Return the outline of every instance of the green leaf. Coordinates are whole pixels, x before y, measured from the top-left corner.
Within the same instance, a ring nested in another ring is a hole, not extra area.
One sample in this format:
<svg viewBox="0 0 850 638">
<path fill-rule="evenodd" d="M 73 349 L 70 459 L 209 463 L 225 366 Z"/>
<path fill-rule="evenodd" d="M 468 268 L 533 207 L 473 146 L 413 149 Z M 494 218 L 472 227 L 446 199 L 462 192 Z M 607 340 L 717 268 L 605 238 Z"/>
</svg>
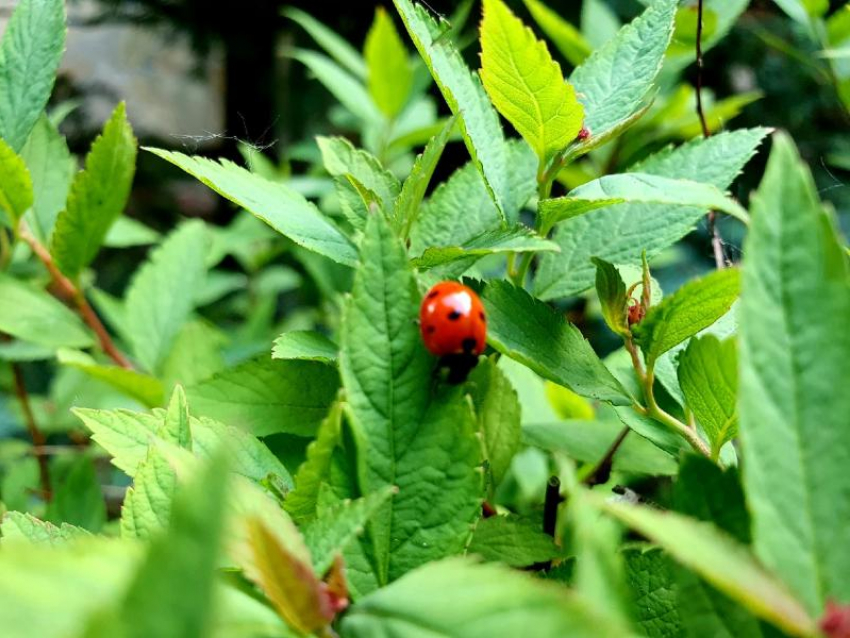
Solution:
<svg viewBox="0 0 850 638">
<path fill-rule="evenodd" d="M 549 232 L 554 226 L 560 222 L 583 215 L 598 209 L 623 203 L 627 200 L 620 198 L 582 199 L 567 196 L 563 197 L 541 200 L 538 204 L 538 215 L 541 234 Z"/>
<path fill-rule="evenodd" d="M 0 523 L 0 534 L 3 544 L 12 542 L 25 541 L 35 544 L 41 544 L 53 546 L 60 546 L 74 540 L 90 536 L 89 532 L 83 528 L 63 522 L 59 527 L 48 521 L 41 520 L 27 513 L 11 511 L 4 514 Z"/>
<path fill-rule="evenodd" d="M 536 39 L 534 35 L 508 8 L 501 0 L 485 0 L 483 4 L 483 19 L 481 25 L 481 78 L 486 90 L 498 111 L 510 122 L 535 151 L 542 167 L 557 153 L 575 139 L 582 127 L 584 113 L 572 86 L 564 80 L 560 67 L 551 57 L 545 43 Z"/>
<path fill-rule="evenodd" d="M 527 635 L 530 627 L 538 636 L 569 636 L 573 638 L 610 638 L 623 636 L 617 627 L 583 599 L 557 584 L 535 579 L 497 564 L 476 564 L 468 560 L 455 558 L 429 564 L 414 571 L 397 582 L 358 601 L 343 618 L 341 625 L 341 638 L 369 638 L 375 636 L 404 636 L 408 638 L 469 638 L 494 635 L 513 636 Z"/>
<path fill-rule="evenodd" d="M 734 339 L 728 339 L 722 342 L 711 334 L 700 338 L 692 339 L 679 358 L 678 376 L 680 385 L 688 407 L 692 410 L 698 422 L 703 428 L 710 441 L 714 458 L 718 456 L 723 445 L 737 436 L 738 428 L 737 401 L 738 380 L 736 343 Z"/>
<path fill-rule="evenodd" d="M 555 543 L 553 537 L 543 532 L 540 520 L 532 520 L 510 514 L 506 516 L 500 515 L 483 519 L 477 523 L 467 554 L 476 555 L 488 561 L 500 562 L 513 567 L 525 567 L 549 561 L 561 555 L 562 551 Z"/>
<path fill-rule="evenodd" d="M 311 361 L 273 360 L 266 355 L 221 372 L 186 390 L 193 413 L 210 417 L 247 430 L 258 437 L 281 432 L 305 436 L 312 435 L 327 412 L 336 395 L 339 384 L 337 371 L 331 366 Z"/>
<path fill-rule="evenodd" d="M 661 303 L 650 308 L 643 320 L 633 327 L 633 332 L 644 353 L 647 366 L 651 368 L 660 355 L 709 326 L 726 313 L 738 296 L 740 285 L 740 271 L 736 268 L 728 268 L 723 270 L 713 272 L 701 278 L 688 282 L 672 295 L 665 297 Z"/>
<path fill-rule="evenodd" d="M 767 171 L 752 204 L 754 223 L 744 249 L 742 296 L 740 311 L 740 385 L 739 402 L 741 442 L 747 460 L 743 479 L 753 522 L 754 549 L 761 560 L 780 575 L 814 615 L 820 613 L 826 600 L 850 600 L 850 554 L 836 550 L 846 537 L 846 527 L 840 523 L 850 518 L 850 476 L 845 470 L 850 451 L 850 437 L 846 417 L 850 410 L 850 394 L 836 390 L 850 383 L 850 335 L 845 324 L 850 312 L 850 282 L 846 257 L 836 233 L 818 198 L 815 183 L 786 134 L 776 134 Z"/>
<path fill-rule="evenodd" d="M 134 355 L 146 369 L 152 372 L 160 372 L 178 333 L 189 318 L 194 306 L 195 292 L 201 287 L 206 276 L 206 259 L 209 247 L 209 237 L 203 222 L 190 220 L 171 233 L 151 254 L 147 262 L 137 270 L 126 294 L 126 324 Z"/>
<path fill-rule="evenodd" d="M 297 244 L 327 257 L 338 263 L 350 265 L 356 261 L 356 251 L 349 241 L 336 226 L 322 216 L 316 207 L 296 192 L 282 184 L 266 180 L 226 160 L 215 161 L 200 157 L 193 157 L 157 149 L 146 149 L 184 170 L 221 195 L 249 212 Z"/>
<path fill-rule="evenodd" d="M 625 284 L 617 268 L 612 264 L 601 259 L 593 257 L 592 260 L 596 267 L 596 289 L 602 308 L 602 314 L 608 327 L 618 335 L 629 335 L 628 312 L 628 303 Z"/>
<path fill-rule="evenodd" d="M 163 404 L 165 393 L 162 383 L 154 377 L 132 370 L 112 365 L 101 364 L 84 352 L 62 348 L 57 353 L 57 359 L 60 364 L 83 371 L 91 378 L 103 381 L 147 407 L 156 407 Z"/>
<path fill-rule="evenodd" d="M 475 436 L 472 410 L 457 389 L 434 395 L 430 385 L 422 381 L 430 376 L 434 363 L 422 344 L 416 321 L 420 296 L 404 250 L 381 215 L 370 217 L 362 244 L 362 258 L 343 317 L 340 366 L 351 421 L 363 438 L 358 456 L 362 465 L 357 474 L 365 495 L 392 485 L 399 487 L 399 495 L 382 508 L 369 527 L 376 574 L 380 584 L 387 584 L 418 565 L 462 550 L 481 503 L 480 445 Z"/>
<path fill-rule="evenodd" d="M 60 0 L 22 0 L 13 12 L 0 45 L 0 136 L 16 151 L 21 149 L 46 106 L 51 93 L 64 49 L 66 32 L 64 2 Z"/>
<path fill-rule="evenodd" d="M 157 243 L 162 237 L 159 233 L 140 222 L 130 217 L 119 217 L 111 227 L 104 241 L 103 245 L 107 247 L 116 248 L 120 248 L 149 245 Z"/>
<path fill-rule="evenodd" d="M 24 160 L 0 137 L 0 212 L 5 212 L 11 222 L 11 228 L 16 229 L 19 221 L 33 203 L 33 187 L 30 174 Z"/>
<path fill-rule="evenodd" d="M 413 83 L 413 72 L 408 60 L 407 52 L 391 18 L 383 7 L 376 7 L 375 18 L 367 35 L 364 47 L 364 54 L 368 71 L 368 85 L 369 91 L 376 104 L 387 117 L 392 118 L 398 115 L 404 107 L 409 97 Z"/>
<path fill-rule="evenodd" d="M 577 328 L 566 320 L 562 315 L 521 289 L 502 281 L 494 281 L 486 287 L 482 296 L 488 316 L 488 341 L 496 350 L 522 363 L 540 375 L 568 388 L 580 395 L 619 405 L 629 405 L 633 401 L 623 387 L 610 373 Z"/>
<path fill-rule="evenodd" d="M 361 54 L 342 37 L 326 26 L 308 14 L 295 7 L 287 6 L 283 11 L 284 15 L 298 24 L 332 57 L 358 77 L 365 79 L 367 75 L 366 63 Z"/>
<path fill-rule="evenodd" d="M 591 54 L 593 47 L 575 27 L 539 0 L 523 0 L 526 7 L 540 28 L 557 48 L 567 61 L 574 66 L 578 66 Z"/>
<path fill-rule="evenodd" d="M 642 250 L 651 258 L 690 232 L 706 213 L 704 208 L 635 203 L 612 206 L 561 222 L 553 238 L 561 247 L 561 253 L 543 256 L 534 283 L 535 296 L 547 300 L 573 295 L 593 286 L 595 270 L 589 258 L 595 256 L 619 265 L 640 265 Z M 677 148 L 669 148 L 653 155 L 632 169 L 639 172 L 673 179 L 698 180 L 722 190 L 727 188 L 752 156 L 769 129 L 758 128 L 739 130 L 693 141 Z"/>
<path fill-rule="evenodd" d="M 56 485 L 52 498 L 47 509 L 46 518 L 55 524 L 66 523 L 81 527 L 93 532 L 99 532 L 107 520 L 106 507 L 102 490 L 92 459 L 89 454 L 81 454 L 74 457 L 66 471 L 62 474 L 52 473 Z"/>
<path fill-rule="evenodd" d="M 603 0 L 586 0 L 581 7 L 581 33 L 586 38 L 591 50 L 599 49 L 616 36 L 621 27 L 621 23 L 615 11 Z"/>
<path fill-rule="evenodd" d="M 122 537 L 146 540 L 156 536 L 166 529 L 171 516 L 172 503 L 177 487 L 177 476 L 168 461 L 155 446 L 150 446 L 146 459 L 139 464 L 134 479 L 133 486 L 128 489 L 124 499 L 121 512 L 120 527 Z"/>
<path fill-rule="evenodd" d="M 641 634 L 650 638 L 685 638 L 686 635 L 681 625 L 678 593 L 672 561 L 658 547 L 648 548 L 629 548 L 622 551 L 625 567 L 625 577 L 632 604 L 633 616 Z"/>
<path fill-rule="evenodd" d="M 188 450 L 192 451 L 192 442 L 189 410 L 183 386 L 177 385 L 174 389 L 166 411 L 163 426 L 157 433 L 160 438 Z"/>
<path fill-rule="evenodd" d="M 510 466 L 513 456 L 519 451 L 521 435 L 520 418 L 521 408 L 518 396 L 506 375 L 496 364 L 496 360 L 491 358 L 485 363 L 480 364 L 470 377 L 471 394 L 473 398 L 484 455 L 487 462 L 493 485 L 498 486 Z"/>
<path fill-rule="evenodd" d="M 20 153 L 26 164 L 32 179 L 34 200 L 33 205 L 33 225 L 38 236 L 46 243 L 52 233 L 56 219 L 65 206 L 68 193 L 77 168 L 76 160 L 72 157 L 64 138 L 46 116 L 42 116 L 36 124 Z"/>
<path fill-rule="evenodd" d="M 661 546 L 676 560 L 698 574 L 715 587 L 758 616 L 773 623 L 793 636 L 811 636 L 817 634 L 816 624 L 797 600 L 790 594 L 782 583 L 759 563 L 746 547 L 712 525 L 671 512 L 661 512 L 649 507 L 610 502 L 594 497 L 596 505 L 634 530 Z"/>
<path fill-rule="evenodd" d="M 328 482 L 333 452 L 340 440 L 342 408 L 338 401 L 331 406 L 329 413 L 319 426 L 315 439 L 307 448 L 305 460 L 298 469 L 294 479 L 295 487 L 284 502 L 284 508 L 296 523 L 302 523 L 313 519 L 316 515 L 319 492 L 322 485 Z"/>
<path fill-rule="evenodd" d="M 328 57 L 312 51 L 302 50 L 295 50 L 290 56 L 306 66 L 326 89 L 347 109 L 356 117 L 367 124 L 376 125 L 382 125 L 384 118 L 367 90 L 358 78 L 353 76 Z"/>
<path fill-rule="evenodd" d="M 326 137 L 318 136 L 316 140 L 322 155 L 322 159 L 326 170 L 333 176 L 352 176 L 358 184 L 377 195 L 379 203 L 389 215 L 392 210 L 393 205 L 401 190 L 400 184 L 393 174 L 385 169 L 377 158 L 365 151 L 354 147 L 349 141 L 341 137 Z"/>
<path fill-rule="evenodd" d="M 110 119 L 105 125 L 102 133 L 94 142 L 86 159 L 85 169 L 76 175 L 71 185 L 65 209 L 59 213 L 51 239 L 50 251 L 60 270 L 71 279 L 76 279 L 84 268 L 88 266 L 97 254 L 111 226 L 124 210 L 129 196 L 134 176 L 137 151 L 137 142 L 126 116 L 125 106 L 123 102 L 117 106 Z"/>
<path fill-rule="evenodd" d="M 460 260 L 480 257 L 492 254 L 516 252 L 536 252 L 558 250 L 557 245 L 536 234 L 526 226 L 520 225 L 512 228 L 504 228 L 487 231 L 472 238 L 460 246 L 451 246 L 433 247 L 426 249 L 422 255 L 412 260 L 412 265 L 420 270 L 425 270 Z"/>
<path fill-rule="evenodd" d="M 408 0 L 394 0 L 395 5 L 404 22 L 410 36 L 432 75 L 452 113 L 461 118 L 461 126 L 464 140 L 474 164 L 483 177 L 486 188 L 502 220 L 509 219 L 506 212 L 507 202 L 511 200 L 507 177 L 510 167 L 506 155 L 504 137 L 497 114 L 490 102 L 477 76 L 471 73 L 449 38 L 443 37 L 450 25 L 437 23 L 423 6 Z"/>
<path fill-rule="evenodd" d="M 274 342 L 272 353 L 272 359 L 317 361 L 324 363 L 334 363 L 337 358 L 338 346 L 322 333 L 311 331 L 293 331 L 281 334 Z"/>
<path fill-rule="evenodd" d="M 175 338 L 169 354 L 163 363 L 161 376 L 166 387 L 170 387 L 177 383 L 188 387 L 208 378 L 225 367 L 222 349 L 227 340 L 226 336 L 216 328 L 202 321 L 192 320 L 185 323 Z"/>
<path fill-rule="evenodd" d="M 673 24 L 677 2 L 673 0 L 656 0 L 643 14 L 621 29 L 615 37 L 595 52 L 573 72 L 570 79 L 585 109 L 585 125 L 590 131 L 592 136 L 599 136 L 613 128 L 639 110 L 652 86 L 664 60 L 664 55 L 673 32 Z"/>
<path fill-rule="evenodd" d="M 0 273 L 0 298 L 3 302 L 0 306 L 0 331 L 20 339 L 51 348 L 70 347 L 83 348 L 93 346 L 93 341 L 79 317 L 60 302 L 43 291 Z"/>
</svg>

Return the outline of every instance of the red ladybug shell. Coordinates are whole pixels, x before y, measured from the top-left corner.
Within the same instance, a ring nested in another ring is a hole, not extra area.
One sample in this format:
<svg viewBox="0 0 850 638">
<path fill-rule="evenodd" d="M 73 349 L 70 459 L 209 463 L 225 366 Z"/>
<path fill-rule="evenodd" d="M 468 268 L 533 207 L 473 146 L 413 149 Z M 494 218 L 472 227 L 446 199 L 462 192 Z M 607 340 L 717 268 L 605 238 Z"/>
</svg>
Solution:
<svg viewBox="0 0 850 638">
<path fill-rule="evenodd" d="M 420 326 L 423 340 L 426 347 L 432 354 L 442 357 L 449 355 L 461 354 L 478 356 L 484 351 L 486 344 L 486 317 L 483 305 L 474 290 L 456 282 L 446 281 L 437 284 L 430 289 L 423 300 L 420 310 Z"/>
</svg>

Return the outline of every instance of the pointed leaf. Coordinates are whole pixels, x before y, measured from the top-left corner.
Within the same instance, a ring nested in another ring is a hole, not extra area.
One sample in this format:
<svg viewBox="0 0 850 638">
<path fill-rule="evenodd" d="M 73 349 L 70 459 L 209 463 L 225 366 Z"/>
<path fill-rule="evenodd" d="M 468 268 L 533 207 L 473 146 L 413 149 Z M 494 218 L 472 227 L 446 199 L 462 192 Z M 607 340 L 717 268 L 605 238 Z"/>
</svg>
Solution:
<svg viewBox="0 0 850 638">
<path fill-rule="evenodd" d="M 127 490 L 122 506 L 120 523 L 121 535 L 125 538 L 149 539 L 162 533 L 168 526 L 171 514 L 172 503 L 177 487 L 177 476 L 168 461 L 156 447 L 152 446 L 148 450 L 147 458 L 139 464 L 132 487 Z"/>
<path fill-rule="evenodd" d="M 630 332 L 627 317 L 628 310 L 627 306 L 626 287 L 619 272 L 613 264 L 594 257 L 592 260 L 597 269 L 596 278 L 596 289 L 602 308 L 602 315 L 609 328 L 618 335 L 626 335 Z"/>
<path fill-rule="evenodd" d="M 4 514 L 0 523 L 0 535 L 4 544 L 23 540 L 35 544 L 42 544 L 54 546 L 59 546 L 74 540 L 91 536 L 90 532 L 83 528 L 63 522 L 59 527 L 48 521 L 41 520 L 27 513 L 11 511 Z"/>
<path fill-rule="evenodd" d="M 513 228 L 503 228 L 485 232 L 471 239 L 459 246 L 434 247 L 426 249 L 422 255 L 412 260 L 412 265 L 420 270 L 425 270 L 460 260 L 485 256 L 491 254 L 514 252 L 534 252 L 558 250 L 557 245 L 538 235 L 525 226 L 520 225 Z"/>
<path fill-rule="evenodd" d="M 537 563 L 544 563 L 560 556 L 562 551 L 555 543 L 553 537 L 543 532 L 542 525 L 539 520 L 534 521 L 510 514 L 493 516 L 479 521 L 466 554 L 479 556 L 488 561 L 500 562 L 513 567 L 528 567 Z"/>
<path fill-rule="evenodd" d="M 157 407 L 162 405 L 165 395 L 162 383 L 154 377 L 118 366 L 101 364 L 84 352 L 66 349 L 60 349 L 57 354 L 57 359 L 60 364 L 80 370 L 92 378 L 105 382 L 130 397 L 135 399 L 147 407 Z"/>
<path fill-rule="evenodd" d="M 326 137 L 318 136 L 316 140 L 322 155 L 322 159 L 326 170 L 333 176 L 351 176 L 360 185 L 377 196 L 380 204 L 388 214 L 392 211 L 392 207 L 399 194 L 401 187 L 395 176 L 384 168 L 378 159 L 364 150 L 355 148 L 349 141 L 341 137 Z"/>
<path fill-rule="evenodd" d="M 525 5 L 540 28 L 557 48 L 564 57 L 571 65 L 578 66 L 591 54 L 593 47 L 575 27 L 539 0 L 523 0 Z"/>
<path fill-rule="evenodd" d="M 283 10 L 284 15 L 298 24 L 330 55 L 337 61 L 358 77 L 366 79 L 367 74 L 366 63 L 361 54 L 342 37 L 310 15 L 295 7 L 287 6 Z"/>
<path fill-rule="evenodd" d="M 24 160 L 0 137 L 0 213 L 5 213 L 13 229 L 17 227 L 19 221 L 33 203 L 33 188 L 30 174 Z"/>
<path fill-rule="evenodd" d="M 338 346 L 322 333 L 310 331 L 294 331 L 281 334 L 274 342 L 272 353 L 272 358 L 290 360 L 306 360 L 327 363 L 334 363 L 337 358 Z"/>
<path fill-rule="evenodd" d="M 391 18 L 383 7 L 377 7 L 373 23 L 367 35 L 364 47 L 364 54 L 368 71 L 368 85 L 369 91 L 376 104 L 387 117 L 392 118 L 398 115 L 404 107 L 410 94 L 413 83 L 413 72 L 408 60 L 408 54 Z"/>
<path fill-rule="evenodd" d="M 184 449 L 191 450 L 192 446 L 189 411 L 185 393 L 181 385 L 176 385 L 166 410 L 163 426 L 158 432 L 159 437 L 166 441 L 173 443 Z"/>
</svg>

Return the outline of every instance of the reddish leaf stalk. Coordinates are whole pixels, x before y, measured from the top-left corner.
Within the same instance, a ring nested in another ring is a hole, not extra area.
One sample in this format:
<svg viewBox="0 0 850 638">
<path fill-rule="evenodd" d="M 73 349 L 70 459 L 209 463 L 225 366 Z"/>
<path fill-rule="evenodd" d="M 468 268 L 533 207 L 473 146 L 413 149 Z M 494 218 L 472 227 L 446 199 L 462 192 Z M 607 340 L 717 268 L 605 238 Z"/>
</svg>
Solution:
<svg viewBox="0 0 850 638">
<path fill-rule="evenodd" d="M 41 488 L 43 500 L 50 501 L 52 497 L 51 483 L 49 474 L 48 455 L 44 453 L 46 438 L 42 431 L 38 427 L 29 398 L 22 370 L 18 363 L 11 364 L 13 374 L 15 390 L 24 417 L 24 421 L 34 446 L 33 451 L 39 466 Z"/>
</svg>

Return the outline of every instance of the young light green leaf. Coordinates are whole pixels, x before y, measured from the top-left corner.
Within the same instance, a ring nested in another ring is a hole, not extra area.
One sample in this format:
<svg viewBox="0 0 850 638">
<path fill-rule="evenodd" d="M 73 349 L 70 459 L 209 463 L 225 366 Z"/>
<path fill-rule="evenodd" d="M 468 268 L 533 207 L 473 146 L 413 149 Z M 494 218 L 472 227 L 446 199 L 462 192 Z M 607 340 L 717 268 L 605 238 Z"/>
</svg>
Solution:
<svg viewBox="0 0 850 638">
<path fill-rule="evenodd" d="M 446 102 L 454 114 L 461 118 L 463 137 L 474 164 L 483 177 L 486 188 L 502 221 L 508 219 L 506 211 L 507 202 L 511 200 L 508 179 L 509 165 L 507 161 L 504 137 L 498 117 L 477 76 L 472 74 L 449 38 L 443 37 L 449 25 L 436 23 L 425 7 L 410 0 L 394 0 L 395 5 L 404 22 L 410 36 L 429 69 Z"/>
<path fill-rule="evenodd" d="M 49 240 L 57 217 L 65 206 L 67 197 L 77 166 L 76 161 L 71 155 L 64 138 L 46 116 L 42 116 L 36 124 L 20 153 L 26 164 L 31 176 L 34 196 L 32 224 L 38 237 L 45 243 Z"/>
<path fill-rule="evenodd" d="M 120 103 L 105 126 L 102 133 L 94 142 L 86 159 L 85 169 L 77 174 L 72 182 L 65 209 L 59 213 L 51 239 L 50 249 L 57 266 L 69 278 L 76 279 L 84 268 L 88 266 L 97 254 L 110 227 L 122 213 L 129 197 L 135 170 L 137 143 L 127 117 L 124 103 Z"/>
<path fill-rule="evenodd" d="M 846 256 L 834 229 L 818 198 L 815 183 L 787 135 L 777 134 L 767 169 L 752 206 L 754 223 L 744 249 L 742 296 L 740 311 L 740 434 L 745 457 L 744 484 L 753 521 L 753 540 L 756 553 L 766 566 L 776 571 L 804 603 L 811 614 L 819 614 L 826 600 L 850 600 L 850 554 L 835 550 L 844 543 L 847 528 L 839 523 L 850 518 L 850 476 L 845 470 L 850 451 L 850 430 L 846 427 L 850 406 L 850 394 L 836 390 L 850 384 L 850 335 L 845 322 L 850 313 L 850 281 Z"/>
<path fill-rule="evenodd" d="M 393 205 L 400 192 L 401 188 L 399 183 L 395 176 L 383 167 L 378 159 L 364 150 L 355 148 L 349 141 L 341 137 L 326 137 L 318 136 L 316 140 L 322 155 L 322 159 L 326 170 L 333 176 L 350 176 L 360 185 L 377 196 L 379 203 L 389 215 L 392 211 Z"/>
<path fill-rule="evenodd" d="M 412 260 L 412 265 L 421 270 L 425 270 L 460 260 L 485 256 L 491 254 L 513 252 L 534 252 L 558 250 L 557 245 L 538 235 L 525 226 L 520 225 L 513 228 L 503 228 L 485 232 L 471 239 L 459 246 L 434 247 L 426 249 L 422 255 Z"/>
<path fill-rule="evenodd" d="M 0 535 L 4 543 L 24 541 L 38 545 L 60 546 L 74 540 L 89 537 L 91 533 L 83 528 L 63 522 L 59 527 L 48 521 L 41 520 L 27 513 L 14 511 L 5 513 L 0 521 Z"/>
<path fill-rule="evenodd" d="M 563 552 L 555 543 L 552 536 L 543 532 L 540 521 L 509 514 L 489 517 L 481 520 L 476 527 L 466 554 L 479 556 L 488 561 L 500 562 L 513 567 L 528 567 L 535 564 L 549 561 L 560 556 Z"/>
<path fill-rule="evenodd" d="M 210 417 L 247 430 L 258 437 L 282 432 L 304 436 L 312 435 L 327 412 L 336 395 L 339 384 L 338 373 L 332 366 L 312 361 L 272 360 L 266 355 L 219 373 L 209 379 L 187 389 L 187 394 L 193 413 Z"/>
<path fill-rule="evenodd" d="M 17 228 L 18 222 L 33 203 L 33 188 L 31 176 L 23 159 L 0 137 L 0 213 L 5 213 L 13 229 Z"/>
<path fill-rule="evenodd" d="M 595 256 L 619 265 L 640 265 L 643 249 L 650 258 L 691 231 L 706 212 L 703 208 L 636 203 L 612 206 L 561 222 L 553 238 L 561 247 L 561 253 L 544 255 L 534 281 L 535 296 L 545 300 L 569 296 L 593 286 L 595 270 L 589 258 Z M 758 128 L 738 130 L 692 141 L 680 147 L 667 149 L 653 155 L 632 169 L 639 172 L 673 179 L 698 180 L 722 190 L 726 189 L 749 160 L 769 130 Z"/>
<path fill-rule="evenodd" d="M 78 316 L 43 290 L 37 289 L 9 276 L 0 273 L 0 298 L 3 302 L 0 306 L 0 331 L 20 339 L 51 348 L 69 347 L 82 348 L 92 346 L 94 342 Z"/>
<path fill-rule="evenodd" d="M 648 311 L 646 317 L 633 328 L 633 332 L 645 355 L 647 366 L 651 368 L 660 355 L 712 324 L 727 312 L 738 296 L 740 285 L 740 271 L 736 268 L 729 268 L 713 272 L 701 278 L 689 282 Z"/>
<path fill-rule="evenodd" d="M 738 380 L 736 343 L 734 339 L 720 340 L 711 334 L 700 338 L 693 338 L 679 357 L 678 378 L 687 405 L 693 412 L 698 422 L 703 428 L 711 443 L 712 455 L 717 458 L 723 445 L 737 436 L 738 428 L 737 399 Z"/>
<path fill-rule="evenodd" d="M 579 199 L 568 196 L 561 197 L 541 200 L 538 204 L 538 217 L 541 234 L 547 234 L 554 226 L 560 222 L 583 215 L 598 209 L 626 202 L 623 198 Z"/>
<path fill-rule="evenodd" d="M 575 139 L 582 127 L 584 112 L 572 86 L 564 80 L 560 67 L 551 57 L 545 43 L 537 40 L 534 35 L 508 8 L 502 0 L 485 0 L 483 4 L 483 19 L 481 25 L 481 78 L 485 88 L 498 111 L 509 121 L 536 152 L 542 167 L 557 153 Z"/>
<path fill-rule="evenodd" d="M 539 0 L 523 0 L 526 7 L 540 28 L 557 48 L 567 61 L 574 66 L 578 66 L 591 54 L 593 47 L 575 27 Z"/>
<path fill-rule="evenodd" d="M 185 223 L 170 234 L 162 244 L 153 251 L 146 263 L 137 270 L 126 294 L 126 324 L 134 355 L 147 370 L 155 373 L 160 372 L 177 335 L 194 309 L 195 292 L 201 287 L 206 276 L 206 261 L 209 245 L 209 237 L 203 222 L 193 220 Z"/>
<path fill-rule="evenodd" d="M 606 502 L 594 495 L 596 505 L 628 526 L 662 547 L 679 562 L 701 576 L 708 582 L 759 617 L 771 622 L 793 636 L 806 637 L 817 635 L 816 624 L 803 607 L 773 574 L 765 570 L 745 546 L 712 525 L 671 512 L 661 512 L 649 507 Z"/>
<path fill-rule="evenodd" d="M 587 0 L 582 3 L 580 21 L 582 35 L 586 38 L 591 50 L 599 49 L 616 36 L 622 25 L 615 11 L 605 0 Z"/>
<path fill-rule="evenodd" d="M 367 70 L 366 63 L 361 54 L 342 37 L 310 15 L 295 7 L 289 6 L 284 8 L 283 14 L 301 26 L 331 57 L 344 66 L 356 76 L 363 79 L 367 78 Z"/>
<path fill-rule="evenodd" d="M 585 62 L 574 71 L 570 79 L 585 109 L 585 125 L 590 131 L 592 136 L 601 136 L 608 130 L 613 128 L 639 110 L 652 86 L 664 60 L 664 54 L 670 41 L 677 2 L 673 0 L 655 0 L 651 6 L 640 16 L 620 30 L 615 38 L 593 53 Z"/>
<path fill-rule="evenodd" d="M 150 446 L 146 459 L 139 464 L 132 487 L 127 490 L 122 506 L 120 523 L 121 535 L 125 538 L 136 538 L 144 540 L 154 537 L 167 529 L 171 514 L 172 503 L 177 487 L 177 475 L 167 460 L 156 446 Z"/>
<path fill-rule="evenodd" d="M 281 334 L 275 341 L 272 350 L 272 359 L 315 361 L 325 363 L 333 363 L 337 360 L 338 346 L 322 333 L 311 331 L 294 331 Z"/>
<path fill-rule="evenodd" d="M 57 359 L 60 364 L 83 371 L 92 378 L 103 381 L 150 408 L 161 406 L 164 400 L 165 392 L 162 384 L 157 378 L 132 370 L 123 368 L 118 366 L 101 364 L 84 352 L 64 348 L 57 351 Z"/>
<path fill-rule="evenodd" d="M 421 383 L 433 370 L 433 360 L 423 346 L 415 321 L 420 298 L 405 252 L 382 215 L 370 217 L 362 244 L 361 261 L 343 317 L 340 368 L 349 408 L 349 418 L 363 438 L 358 455 L 363 465 L 358 472 L 363 492 L 368 494 L 388 486 L 398 486 L 400 494 L 383 507 L 369 525 L 372 555 L 379 584 L 386 584 L 424 562 L 462 551 L 472 522 L 479 512 L 482 494 L 481 475 L 476 469 L 480 462 L 480 445 L 475 436 L 472 411 L 457 388 L 435 395 L 429 385 Z"/>
<path fill-rule="evenodd" d="M 410 573 L 397 582 L 362 599 L 346 614 L 341 623 L 341 638 L 367 638 L 383 635 L 403 636 L 413 638 L 467 638 L 496 635 L 513 636 L 527 635 L 530 627 L 538 636 L 569 636 L 573 638 L 622 638 L 621 629 L 587 601 L 555 583 L 548 583 L 494 563 L 478 564 L 466 559 L 453 558 L 429 564 Z"/>
<path fill-rule="evenodd" d="M 626 287 L 618 270 L 614 265 L 601 259 L 593 257 L 592 261 L 596 266 L 596 289 L 602 308 L 602 315 L 609 328 L 618 335 L 626 335 L 630 332 L 627 316 L 628 310 L 626 292 Z"/>
<path fill-rule="evenodd" d="M 161 234 L 133 218 L 123 216 L 118 218 L 111 227 L 104 240 L 103 245 L 107 247 L 116 248 L 120 248 L 149 245 L 157 243 L 161 238 Z"/>
<path fill-rule="evenodd" d="M 413 82 L 412 68 L 409 63 L 407 52 L 391 18 L 383 7 L 376 8 L 374 21 L 367 35 L 364 47 L 364 54 L 368 71 L 368 85 L 369 91 L 376 104 L 387 117 L 393 118 L 400 113 L 409 98 Z"/>
<path fill-rule="evenodd" d="M 191 451 L 192 445 L 189 410 L 183 386 L 177 385 L 174 389 L 165 414 L 163 425 L 157 432 L 158 436 L 164 440 Z"/>
<path fill-rule="evenodd" d="M 482 296 L 487 311 L 488 323 L 488 341 L 496 350 L 522 363 L 540 375 L 572 390 L 580 395 L 619 405 L 630 405 L 632 400 L 628 393 L 606 368 L 581 333 L 560 314 L 541 301 L 535 299 L 525 291 L 502 281 L 494 281 L 486 287 Z"/>
<path fill-rule="evenodd" d="M 280 233 L 301 246 L 343 264 L 352 265 L 356 260 L 356 251 L 350 242 L 336 226 L 322 216 L 316 207 L 299 194 L 284 185 L 266 180 L 226 160 L 217 161 L 157 149 L 145 148 L 150 152 L 181 168 L 224 197 L 245 209 Z"/>
<path fill-rule="evenodd" d="M 178 382 L 185 387 L 197 384 L 225 368 L 225 362 L 222 351 L 227 339 L 223 332 L 209 324 L 199 320 L 191 320 L 185 323 L 175 338 L 169 354 L 163 363 L 161 377 L 165 386 L 170 387 Z"/>
<path fill-rule="evenodd" d="M 22 0 L 13 12 L 0 45 L 0 136 L 15 152 L 21 149 L 46 106 L 51 93 L 64 49 L 66 32 L 64 2 L 60 0 Z"/>
</svg>

